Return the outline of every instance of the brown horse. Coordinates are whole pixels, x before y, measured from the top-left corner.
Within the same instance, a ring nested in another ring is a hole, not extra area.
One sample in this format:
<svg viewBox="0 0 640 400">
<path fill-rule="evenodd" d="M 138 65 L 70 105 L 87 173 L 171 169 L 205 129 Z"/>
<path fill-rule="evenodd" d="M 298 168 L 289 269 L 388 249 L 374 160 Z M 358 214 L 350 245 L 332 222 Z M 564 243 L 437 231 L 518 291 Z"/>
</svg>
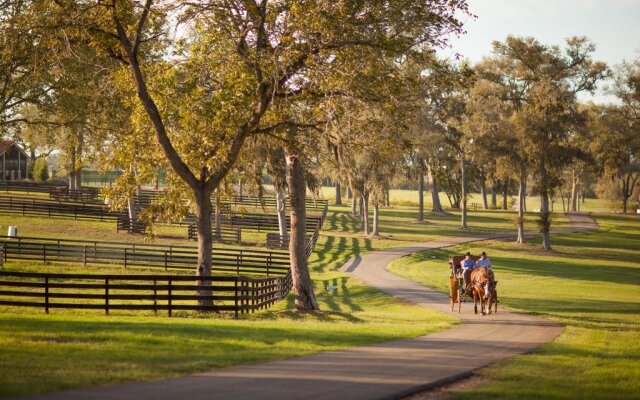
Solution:
<svg viewBox="0 0 640 400">
<path fill-rule="evenodd" d="M 453 276 L 450 276 L 450 296 L 451 310 L 454 311 L 455 304 L 459 299 L 458 300 L 459 294 L 459 284 L 458 279 Z"/>
<path fill-rule="evenodd" d="M 471 287 L 474 303 L 474 313 L 478 314 L 477 306 L 479 300 L 481 307 L 481 314 L 483 315 L 490 314 L 491 310 L 490 309 L 491 299 L 495 291 L 495 297 L 497 300 L 497 293 L 495 287 L 495 282 L 492 274 L 487 267 L 481 267 L 473 270 L 471 274 Z M 497 311 L 497 304 L 496 309 Z"/>
</svg>

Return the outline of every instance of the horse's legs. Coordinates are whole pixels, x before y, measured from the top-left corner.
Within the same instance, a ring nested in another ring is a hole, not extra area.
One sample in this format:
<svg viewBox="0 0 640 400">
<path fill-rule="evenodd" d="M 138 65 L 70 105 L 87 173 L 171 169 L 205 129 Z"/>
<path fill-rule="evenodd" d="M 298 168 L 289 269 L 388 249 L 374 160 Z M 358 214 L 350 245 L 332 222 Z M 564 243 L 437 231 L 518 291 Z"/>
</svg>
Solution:
<svg viewBox="0 0 640 400">
<path fill-rule="evenodd" d="M 476 314 L 478 313 L 477 304 L 477 295 L 475 291 L 475 290 L 472 289 L 473 298 L 474 304 L 474 313 Z"/>
<path fill-rule="evenodd" d="M 496 291 L 494 298 L 494 313 L 497 314 L 497 310 L 498 298 L 497 293 Z"/>
</svg>

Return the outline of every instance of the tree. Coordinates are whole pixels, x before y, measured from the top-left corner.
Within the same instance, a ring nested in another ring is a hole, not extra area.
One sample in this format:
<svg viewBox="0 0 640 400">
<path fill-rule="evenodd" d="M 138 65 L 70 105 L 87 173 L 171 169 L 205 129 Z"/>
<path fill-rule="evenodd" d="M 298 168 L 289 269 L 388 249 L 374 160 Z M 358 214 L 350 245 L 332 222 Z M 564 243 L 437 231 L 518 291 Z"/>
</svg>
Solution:
<svg viewBox="0 0 640 400">
<path fill-rule="evenodd" d="M 619 200 L 622 205 L 622 210 L 625 214 L 628 209 L 628 202 L 640 182 L 640 124 L 635 120 L 629 120 L 621 107 L 610 106 L 591 111 L 590 120 L 591 141 L 590 149 L 596 160 L 601 173 L 601 179 L 609 181 L 613 187 L 604 194 L 611 200 Z"/>
<path fill-rule="evenodd" d="M 19 113 L 21 107 L 28 104 L 37 104 L 45 101 L 53 82 L 48 75 L 50 71 L 43 60 L 51 61 L 51 44 L 41 29 L 37 29 L 38 24 L 37 19 L 39 14 L 35 11 L 31 1 L 23 0 L 13 0 L 0 2 L 0 83 L 0 127 L 12 125 L 25 119 Z"/>
<path fill-rule="evenodd" d="M 47 163 L 45 158 L 40 157 L 35 160 L 33 168 L 33 178 L 37 181 L 47 181 L 49 178 L 48 168 Z"/>
<path fill-rule="evenodd" d="M 518 165 L 521 189 L 523 193 L 529 168 L 534 174 L 541 197 L 540 222 L 543 234 L 543 248 L 551 249 L 549 233 L 550 227 L 549 195 L 560 183 L 559 174 L 577 155 L 576 147 L 570 145 L 569 137 L 583 121 L 576 106 L 576 93 L 584 91 L 591 92 L 596 88 L 596 83 L 608 74 L 605 63 L 593 61 L 590 57 L 596 47 L 584 37 L 568 38 L 563 52 L 556 46 L 546 46 L 531 38 L 518 38 L 509 36 L 504 43 L 494 42 L 493 57 L 487 60 L 480 67 L 480 79 L 489 83 L 493 88 L 497 97 L 510 104 L 513 109 L 511 120 L 517 144 L 513 162 Z M 518 230 L 523 231 L 524 196 L 520 195 Z"/>
<path fill-rule="evenodd" d="M 467 216 L 468 182 L 467 177 L 470 160 L 468 159 L 472 142 L 469 136 L 466 124 L 467 108 L 469 100 L 469 90 L 473 84 L 475 78 L 473 72 L 466 63 L 458 65 L 442 61 L 433 69 L 429 79 L 430 89 L 425 97 L 429 104 L 430 113 L 435 122 L 441 126 L 445 141 L 455 152 L 455 159 L 459 162 L 460 180 L 460 199 L 459 204 L 461 212 L 461 229 L 467 229 Z"/>
<path fill-rule="evenodd" d="M 155 2 L 148 0 L 143 3 L 116 0 L 109 2 L 80 1 L 55 5 L 73 28 L 82 27 L 81 34 L 100 50 L 121 60 L 132 90 L 136 93 L 137 134 L 145 128 L 154 131 L 155 145 L 151 148 L 160 152 L 183 185 L 191 191 L 195 205 L 198 239 L 198 277 L 211 274 L 211 197 L 236 162 L 248 137 L 270 132 L 291 122 L 277 113 L 315 93 L 353 92 L 350 87 L 354 81 L 364 88 L 372 76 L 364 66 L 376 66 L 376 61 L 410 55 L 443 43 L 445 33 L 461 31 L 461 24 L 454 15 L 459 11 L 466 12 L 465 1 L 413 1 L 409 3 L 328 3 L 284 1 L 275 4 L 265 1 Z M 292 264 L 295 290 L 300 296 L 313 291 L 296 280 L 298 266 L 293 256 Z M 313 301 L 301 301 L 295 305 L 301 309 L 313 306 Z M 199 280 L 204 295 L 209 295 L 206 280 Z M 168 29 L 174 20 L 184 25 L 179 29 Z M 185 32 L 172 37 L 168 32 Z"/>
</svg>

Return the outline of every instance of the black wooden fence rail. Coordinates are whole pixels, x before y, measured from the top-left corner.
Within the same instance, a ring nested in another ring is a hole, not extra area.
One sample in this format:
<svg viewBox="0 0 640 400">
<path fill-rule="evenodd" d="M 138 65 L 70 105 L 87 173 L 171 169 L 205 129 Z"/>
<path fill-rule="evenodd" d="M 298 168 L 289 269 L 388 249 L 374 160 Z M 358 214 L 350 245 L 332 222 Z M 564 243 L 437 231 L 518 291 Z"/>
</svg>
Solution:
<svg viewBox="0 0 640 400">
<path fill-rule="evenodd" d="M 94 309 L 103 310 L 107 314 L 112 310 L 130 310 L 167 311 L 170 317 L 174 311 L 185 310 L 194 311 L 233 312 L 236 318 L 242 313 L 247 313 L 266 308 L 287 296 L 291 288 L 291 273 L 277 277 L 255 278 L 240 276 L 221 276 L 199 277 L 200 284 L 194 280 L 194 276 L 176 275 L 107 275 L 36 273 L 0 271 L 0 305 L 10 306 L 42 308 L 47 313 L 52 309 Z M 204 301 L 210 304 L 200 304 Z"/>
<path fill-rule="evenodd" d="M 130 233 L 144 233 L 148 227 L 146 222 L 142 221 L 134 221 L 132 222 L 128 215 L 117 215 L 116 227 L 117 231 L 126 231 Z"/>
<path fill-rule="evenodd" d="M 101 197 L 99 188 L 89 187 L 83 187 L 78 190 L 71 190 L 65 186 L 61 186 L 57 187 L 52 187 L 48 194 L 50 199 L 65 201 L 76 201 L 88 203 L 99 203 L 104 204 L 104 199 Z"/>
<path fill-rule="evenodd" d="M 231 197 L 220 198 L 220 202 L 224 204 L 228 204 L 233 206 L 237 206 L 241 205 L 245 206 L 262 207 L 262 206 L 275 208 L 277 204 L 276 197 L 262 197 L 264 198 L 245 196 L 233 196 Z M 308 209 L 323 209 L 328 207 L 328 201 L 323 199 L 314 200 L 312 199 L 305 199 L 305 207 Z M 288 199 L 284 202 L 289 206 L 289 201 Z"/>
<path fill-rule="evenodd" d="M 192 270 L 197 263 L 197 248 L 187 246 L 173 246 L 73 240 L 19 237 L 17 238 L 0 238 L 0 243 L 5 247 L 4 260 L 16 259 L 46 262 L 67 262 L 71 263 L 119 265 L 125 267 L 140 267 Z M 285 275 L 289 269 L 289 256 L 287 251 L 265 250 L 255 250 L 243 248 L 218 248 L 212 250 L 212 271 L 238 274 Z"/>
<path fill-rule="evenodd" d="M 49 193 L 54 188 L 66 188 L 66 186 L 60 184 L 46 183 L 40 183 L 25 181 L 0 181 L 0 191 L 9 192 L 41 193 Z"/>
<path fill-rule="evenodd" d="M 20 214 L 24 216 L 31 215 L 54 217 L 72 218 L 76 220 L 89 220 L 112 221 L 116 220 L 118 215 L 124 215 L 123 213 L 111 212 L 105 207 L 97 204 L 77 203 L 68 203 L 64 202 L 30 198 L 7 196 L 0 196 L 0 211 L 5 213 Z"/>
<path fill-rule="evenodd" d="M 258 232 L 279 230 L 279 224 L 277 215 L 253 214 L 232 213 L 229 217 L 223 217 L 223 222 L 225 222 L 235 226 L 239 226 L 245 229 L 257 230 Z M 316 224 L 321 223 L 323 219 L 322 216 L 309 215 L 306 217 L 307 223 L 307 233 L 312 233 L 316 228 Z M 286 220 L 287 228 L 290 229 L 290 217 L 287 215 Z"/>
<path fill-rule="evenodd" d="M 241 228 L 234 226 L 222 225 L 219 231 L 215 229 L 215 225 L 212 229 L 212 238 L 214 242 L 225 243 L 241 243 Z M 187 234 L 189 240 L 197 240 L 197 228 L 195 223 L 193 223 L 188 226 L 188 236 Z"/>
</svg>

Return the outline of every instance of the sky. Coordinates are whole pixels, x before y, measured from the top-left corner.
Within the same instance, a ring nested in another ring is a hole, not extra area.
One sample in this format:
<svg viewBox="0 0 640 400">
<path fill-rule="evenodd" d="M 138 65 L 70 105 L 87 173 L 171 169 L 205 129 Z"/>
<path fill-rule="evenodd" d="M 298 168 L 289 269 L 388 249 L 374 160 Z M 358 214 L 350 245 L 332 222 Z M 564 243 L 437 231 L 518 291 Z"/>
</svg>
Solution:
<svg viewBox="0 0 640 400">
<path fill-rule="evenodd" d="M 466 34 L 458 38 L 450 38 L 451 48 L 439 51 L 440 56 L 455 58 L 456 53 L 473 62 L 479 61 L 483 56 L 490 55 L 492 41 L 503 41 L 509 34 L 517 36 L 532 36 L 542 43 L 549 45 L 563 45 L 565 38 L 573 36 L 585 36 L 595 43 L 596 49 L 593 55 L 594 59 L 606 62 L 609 66 L 640 57 L 640 0 L 468 0 L 470 10 L 477 18 L 464 18 Z M 594 96 L 583 95 L 580 99 L 584 101 L 592 100 L 599 103 L 603 103 L 615 101 L 612 97 L 605 95 L 602 90 Z"/>
</svg>

